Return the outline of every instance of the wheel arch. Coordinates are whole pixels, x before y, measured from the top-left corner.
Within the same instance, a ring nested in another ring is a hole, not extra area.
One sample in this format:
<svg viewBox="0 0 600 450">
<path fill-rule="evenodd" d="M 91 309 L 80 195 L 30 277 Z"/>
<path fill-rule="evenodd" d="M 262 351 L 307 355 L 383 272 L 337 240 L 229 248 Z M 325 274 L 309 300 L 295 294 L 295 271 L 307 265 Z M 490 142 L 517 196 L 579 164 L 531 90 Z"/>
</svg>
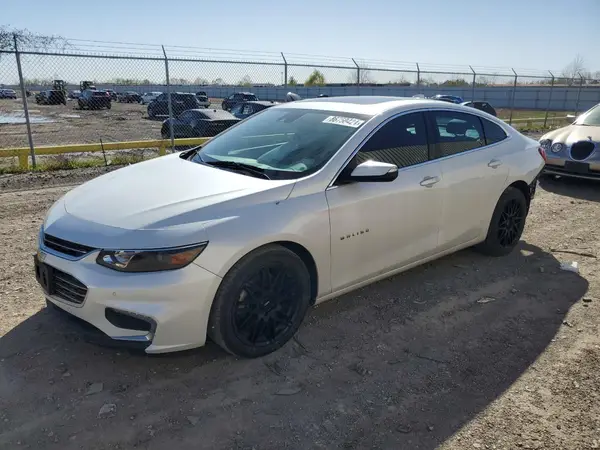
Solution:
<svg viewBox="0 0 600 450">
<path fill-rule="evenodd" d="M 526 200 L 527 205 L 527 209 L 529 209 L 531 198 L 531 193 L 530 186 L 525 182 L 521 180 L 518 180 L 506 187 L 512 187 L 517 189 L 522 192 Z"/>
<path fill-rule="evenodd" d="M 280 240 L 267 242 L 251 248 L 247 251 L 241 254 L 236 255 L 236 258 L 232 260 L 227 264 L 227 268 L 222 277 L 224 278 L 235 265 L 241 260 L 252 253 L 266 247 L 273 246 L 280 246 L 292 252 L 302 260 L 309 273 L 311 284 L 311 305 L 314 305 L 319 291 L 319 273 L 316 262 L 311 252 L 303 245 L 295 241 L 282 239 Z"/>
</svg>

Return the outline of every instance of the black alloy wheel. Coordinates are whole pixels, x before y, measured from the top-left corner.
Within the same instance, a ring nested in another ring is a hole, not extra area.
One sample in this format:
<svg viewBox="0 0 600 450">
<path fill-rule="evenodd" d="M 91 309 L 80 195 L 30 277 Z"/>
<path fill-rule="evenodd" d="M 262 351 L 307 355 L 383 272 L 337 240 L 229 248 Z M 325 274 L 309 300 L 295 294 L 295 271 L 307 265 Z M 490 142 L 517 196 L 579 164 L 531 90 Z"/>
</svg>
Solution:
<svg viewBox="0 0 600 450">
<path fill-rule="evenodd" d="M 475 246 L 479 251 L 490 256 L 503 256 L 508 254 L 513 250 L 520 240 L 525 224 L 528 208 L 526 197 L 522 191 L 515 187 L 509 186 L 500 197 L 497 203 L 491 219 L 485 241 Z"/>
<path fill-rule="evenodd" d="M 235 355 L 245 357 L 259 357 L 275 351 L 286 343 L 299 328 L 311 302 L 311 281 L 309 273 L 302 259 L 292 251 L 278 245 L 267 245 L 248 254 L 235 264 L 226 275 L 221 283 L 211 309 L 208 332 L 210 338 L 225 350 Z"/>
<path fill-rule="evenodd" d="M 270 346 L 275 342 L 291 328 L 300 309 L 300 291 L 297 280 L 283 267 L 275 265 L 262 267 L 249 277 L 243 284 L 236 303 L 233 316 L 233 327 L 237 338 L 246 345 L 255 346 Z"/>
<path fill-rule="evenodd" d="M 520 237 L 520 230 L 522 230 L 522 224 L 525 218 L 525 214 L 520 203 L 514 199 L 505 204 L 504 208 L 500 216 L 498 227 L 498 240 L 501 246 L 506 247 L 512 247 Z"/>
</svg>

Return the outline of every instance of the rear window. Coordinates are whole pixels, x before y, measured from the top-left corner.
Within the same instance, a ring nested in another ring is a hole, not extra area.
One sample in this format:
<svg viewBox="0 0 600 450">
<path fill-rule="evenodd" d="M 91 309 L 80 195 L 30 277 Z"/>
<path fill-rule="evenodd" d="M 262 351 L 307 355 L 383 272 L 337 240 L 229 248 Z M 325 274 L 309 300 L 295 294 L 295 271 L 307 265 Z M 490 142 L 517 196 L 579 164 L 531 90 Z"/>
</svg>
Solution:
<svg viewBox="0 0 600 450">
<path fill-rule="evenodd" d="M 487 145 L 493 144 L 501 141 L 507 138 L 506 134 L 502 128 L 496 124 L 486 119 L 480 118 L 482 123 Z"/>
<path fill-rule="evenodd" d="M 255 96 L 257 95 L 249 94 L 244 94 L 243 96 L 244 100 L 250 101 L 254 101 L 259 99 Z"/>
<path fill-rule="evenodd" d="M 200 91 L 201 92 L 197 92 L 196 95 L 203 96 L 207 96 L 206 92 Z"/>
</svg>

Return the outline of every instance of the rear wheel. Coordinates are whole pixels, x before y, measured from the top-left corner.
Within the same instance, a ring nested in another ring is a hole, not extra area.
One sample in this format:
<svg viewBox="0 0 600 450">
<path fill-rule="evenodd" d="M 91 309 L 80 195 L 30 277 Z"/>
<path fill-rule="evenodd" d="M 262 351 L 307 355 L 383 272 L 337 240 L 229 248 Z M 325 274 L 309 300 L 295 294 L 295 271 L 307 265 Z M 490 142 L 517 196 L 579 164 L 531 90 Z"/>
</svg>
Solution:
<svg viewBox="0 0 600 450">
<path fill-rule="evenodd" d="M 519 242 L 524 228 L 527 214 L 527 202 L 525 196 L 519 189 L 512 187 L 508 187 L 501 196 L 494 211 L 489 227 L 487 236 L 485 241 L 477 246 L 476 248 L 483 253 L 492 256 L 503 256 L 509 254 Z"/>
<path fill-rule="evenodd" d="M 241 357 L 259 357 L 275 351 L 286 343 L 297 331 L 310 304 L 311 292 L 310 275 L 302 260 L 294 253 L 287 249 L 278 245 L 271 245 L 256 250 L 242 258 L 225 276 L 215 297 L 210 316 L 208 333 L 212 340 L 228 352 Z"/>
</svg>

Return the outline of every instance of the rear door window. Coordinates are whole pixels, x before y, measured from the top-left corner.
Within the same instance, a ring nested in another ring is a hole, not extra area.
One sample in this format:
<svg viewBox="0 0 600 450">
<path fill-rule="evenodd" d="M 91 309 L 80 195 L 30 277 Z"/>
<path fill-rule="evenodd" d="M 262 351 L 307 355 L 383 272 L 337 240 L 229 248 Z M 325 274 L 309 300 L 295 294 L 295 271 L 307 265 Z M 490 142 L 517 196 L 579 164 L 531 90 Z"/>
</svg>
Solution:
<svg viewBox="0 0 600 450">
<path fill-rule="evenodd" d="M 486 145 L 482 125 L 479 117 L 471 114 L 453 111 L 431 111 L 429 115 L 432 125 L 432 136 L 435 147 L 435 153 L 436 157 L 442 157 L 454 155 L 481 147 Z"/>
<path fill-rule="evenodd" d="M 487 145 L 493 144 L 501 141 L 507 138 L 507 135 L 502 128 L 498 125 L 488 120 L 481 118 L 481 122 L 483 123 L 483 127 L 486 141 Z"/>
</svg>

